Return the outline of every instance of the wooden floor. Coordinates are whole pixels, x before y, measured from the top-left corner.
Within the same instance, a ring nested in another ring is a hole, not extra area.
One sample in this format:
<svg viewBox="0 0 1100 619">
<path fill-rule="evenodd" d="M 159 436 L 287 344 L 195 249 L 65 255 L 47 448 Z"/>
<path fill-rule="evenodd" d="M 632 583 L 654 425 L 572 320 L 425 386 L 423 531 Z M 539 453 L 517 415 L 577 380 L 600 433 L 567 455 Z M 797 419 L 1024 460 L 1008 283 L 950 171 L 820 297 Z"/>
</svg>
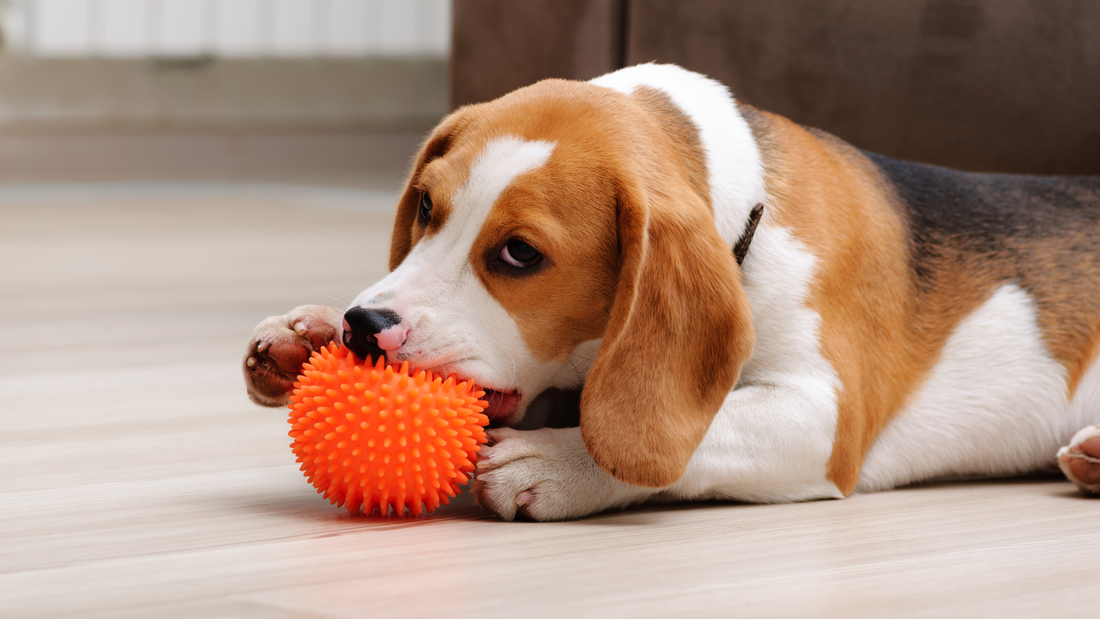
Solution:
<svg viewBox="0 0 1100 619">
<path fill-rule="evenodd" d="M 255 407 L 246 398 L 238 367 L 246 338 L 257 321 L 303 303 L 344 304 L 383 273 L 391 216 L 364 194 L 341 192 L 342 202 L 318 187 L 289 191 L 270 186 L 253 191 L 157 184 L 133 188 L 0 191 L 0 496 L 0 617 L 736 617 L 1100 617 L 1100 500 L 1083 499 L 1067 482 L 1050 479 L 931 485 L 843 500 L 772 506 L 709 504 L 630 510 L 571 523 L 499 523 L 464 497 L 430 517 L 414 520 L 351 517 L 319 498 L 294 466 L 283 412 Z"/>
</svg>

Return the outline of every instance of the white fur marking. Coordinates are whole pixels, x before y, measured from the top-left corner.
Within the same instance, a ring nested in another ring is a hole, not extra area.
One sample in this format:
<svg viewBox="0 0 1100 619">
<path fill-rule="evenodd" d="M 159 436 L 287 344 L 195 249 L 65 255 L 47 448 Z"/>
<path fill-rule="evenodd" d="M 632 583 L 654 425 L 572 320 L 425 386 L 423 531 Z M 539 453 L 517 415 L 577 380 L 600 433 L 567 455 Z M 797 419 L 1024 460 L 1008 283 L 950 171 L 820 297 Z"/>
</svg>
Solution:
<svg viewBox="0 0 1100 619">
<path fill-rule="evenodd" d="M 490 140 L 474 162 L 466 184 L 456 192 L 452 199 L 453 209 L 451 222 L 457 219 L 464 223 L 463 240 L 469 240 L 467 248 L 472 245 L 485 220 L 502 192 L 519 177 L 525 173 L 543 166 L 549 161 L 556 143 L 544 141 L 528 141 L 512 136 Z M 471 232 L 474 236 L 468 239 Z"/>
<path fill-rule="evenodd" d="M 907 406 L 881 433 L 864 460 L 857 492 L 875 491 L 930 478 L 1007 475 L 1053 466 L 1057 448 L 1083 426 L 1100 419 L 1100 376 L 1094 366 L 1087 374 L 1072 405 L 1067 404 L 1066 369 L 1050 356 L 1037 323 L 1035 303 L 1028 293 L 1015 284 L 1005 284 L 960 323 L 945 344 L 941 356 Z"/>
</svg>

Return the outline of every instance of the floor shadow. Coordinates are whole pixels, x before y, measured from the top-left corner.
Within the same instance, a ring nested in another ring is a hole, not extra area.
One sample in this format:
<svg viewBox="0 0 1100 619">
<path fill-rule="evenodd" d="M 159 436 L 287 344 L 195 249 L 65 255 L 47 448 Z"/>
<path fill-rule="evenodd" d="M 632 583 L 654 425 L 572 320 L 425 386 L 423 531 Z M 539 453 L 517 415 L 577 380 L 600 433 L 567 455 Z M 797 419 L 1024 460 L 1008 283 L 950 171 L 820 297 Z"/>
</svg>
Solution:
<svg viewBox="0 0 1100 619">
<path fill-rule="evenodd" d="M 751 508 L 755 505 L 736 501 L 707 500 L 705 501 L 684 501 L 649 503 L 627 507 L 625 509 L 608 511 L 577 519 L 562 522 L 569 524 L 606 526 L 651 526 L 665 522 L 671 522 L 685 512 L 692 512 L 707 509 Z M 517 518 L 517 523 L 539 524 L 531 520 Z"/>
<path fill-rule="evenodd" d="M 258 514 L 312 522 L 336 523 L 352 526 L 369 526 L 373 528 L 402 528 L 410 526 L 420 526 L 455 520 L 496 520 L 494 516 L 477 505 L 466 487 L 462 487 L 462 493 L 451 499 L 449 504 L 440 507 L 431 513 L 418 516 L 399 515 L 392 511 L 388 515 L 351 513 L 344 507 L 337 507 L 317 493 L 311 492 L 312 488 L 308 487 L 304 489 L 288 489 L 284 492 L 269 492 L 264 494 L 241 497 L 238 508 Z"/>
<path fill-rule="evenodd" d="M 328 523 L 353 528 L 391 529 L 430 525 L 456 521 L 505 522 L 478 506 L 467 486 L 450 502 L 431 513 L 419 516 L 379 515 L 350 514 L 345 508 L 333 505 L 309 488 L 288 488 L 284 491 L 238 497 L 238 508 L 255 513 L 316 523 Z M 686 512 L 715 509 L 747 509 L 757 505 L 731 500 L 653 502 L 598 514 L 566 522 L 580 526 L 648 527 L 674 521 Z M 946 479 L 910 485 L 893 490 L 900 492 L 988 486 L 1044 486 L 1044 493 L 1054 498 L 1090 501 L 1098 499 L 1080 491 L 1059 474 L 1045 472 L 1026 476 L 989 479 Z M 518 518 L 513 525 L 534 524 L 533 520 Z M 854 495 L 851 500 L 876 494 Z"/>
</svg>

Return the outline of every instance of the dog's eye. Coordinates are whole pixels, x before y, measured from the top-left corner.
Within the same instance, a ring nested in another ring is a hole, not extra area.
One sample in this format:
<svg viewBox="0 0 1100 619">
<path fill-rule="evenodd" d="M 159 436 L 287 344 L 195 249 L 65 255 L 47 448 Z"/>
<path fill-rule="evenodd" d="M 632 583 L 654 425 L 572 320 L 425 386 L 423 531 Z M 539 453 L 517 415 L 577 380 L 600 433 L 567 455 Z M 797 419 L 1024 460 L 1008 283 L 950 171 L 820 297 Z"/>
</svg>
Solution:
<svg viewBox="0 0 1100 619">
<path fill-rule="evenodd" d="M 430 195 L 426 192 L 422 192 L 421 195 L 418 216 L 421 223 L 425 225 L 430 221 L 432 212 L 433 204 Z"/>
<path fill-rule="evenodd" d="M 539 252 L 522 240 L 516 239 L 510 239 L 501 250 L 500 257 L 504 262 L 514 267 L 521 268 L 526 268 L 532 266 L 538 262 L 541 257 Z"/>
</svg>

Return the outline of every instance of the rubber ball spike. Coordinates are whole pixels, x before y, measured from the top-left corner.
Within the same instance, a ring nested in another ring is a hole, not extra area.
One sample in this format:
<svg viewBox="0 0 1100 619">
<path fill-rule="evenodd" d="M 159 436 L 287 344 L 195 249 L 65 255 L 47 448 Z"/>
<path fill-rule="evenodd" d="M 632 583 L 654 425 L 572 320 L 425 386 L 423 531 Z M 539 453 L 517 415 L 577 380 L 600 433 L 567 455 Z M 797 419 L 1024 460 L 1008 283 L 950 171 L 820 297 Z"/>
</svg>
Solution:
<svg viewBox="0 0 1100 619">
<path fill-rule="evenodd" d="M 351 513 L 418 516 L 446 504 L 458 491 L 458 485 L 471 477 L 476 454 L 487 440 L 484 392 L 469 381 L 442 380 L 429 371 L 411 370 L 407 364 L 387 364 L 384 358 L 361 363 L 346 349 L 333 342 L 315 352 L 304 365 L 289 402 L 291 447 L 308 481 L 334 505 L 346 507 Z M 436 436 L 461 436 L 470 439 L 445 450 L 432 447 Z M 430 423 L 444 432 L 428 434 L 419 430 Z M 409 483 L 417 478 L 431 480 L 429 484 Z"/>
</svg>

